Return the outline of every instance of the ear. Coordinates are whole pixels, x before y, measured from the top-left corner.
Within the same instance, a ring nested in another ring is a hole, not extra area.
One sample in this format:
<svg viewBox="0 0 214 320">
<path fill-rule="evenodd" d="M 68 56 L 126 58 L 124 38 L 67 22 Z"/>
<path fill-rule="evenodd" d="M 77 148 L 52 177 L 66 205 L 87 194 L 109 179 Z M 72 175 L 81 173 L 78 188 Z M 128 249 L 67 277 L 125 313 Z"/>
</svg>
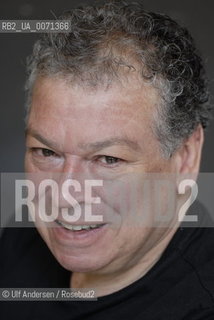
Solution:
<svg viewBox="0 0 214 320">
<path fill-rule="evenodd" d="M 198 126 L 192 134 L 187 140 L 185 140 L 183 144 L 176 153 L 175 155 L 176 165 L 176 171 L 181 174 L 198 174 L 200 167 L 201 156 L 204 139 L 204 131 L 201 125 L 198 125 Z"/>
</svg>

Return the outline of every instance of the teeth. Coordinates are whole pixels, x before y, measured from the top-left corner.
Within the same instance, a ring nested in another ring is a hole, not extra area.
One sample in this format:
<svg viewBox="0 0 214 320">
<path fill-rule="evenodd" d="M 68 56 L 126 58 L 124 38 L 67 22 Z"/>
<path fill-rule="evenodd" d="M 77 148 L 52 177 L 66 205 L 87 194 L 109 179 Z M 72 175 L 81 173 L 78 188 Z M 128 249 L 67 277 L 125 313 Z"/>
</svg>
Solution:
<svg viewBox="0 0 214 320">
<path fill-rule="evenodd" d="M 74 226 L 73 225 L 72 230 L 77 231 L 82 230 L 84 228 L 81 226 Z"/>
<path fill-rule="evenodd" d="M 65 228 L 71 230 L 75 231 L 86 230 L 97 228 L 101 226 L 100 224 L 94 225 L 84 225 L 74 226 L 66 224 L 60 221 L 57 221 L 58 223 L 59 224 Z"/>
<path fill-rule="evenodd" d="M 90 229 L 91 227 L 92 229 L 100 226 L 101 225 L 90 225 Z"/>
<path fill-rule="evenodd" d="M 81 229 L 86 229 L 84 230 L 90 229 L 90 226 L 86 225 L 81 226 Z M 75 229 L 74 228 L 74 230 L 75 230 Z"/>
</svg>

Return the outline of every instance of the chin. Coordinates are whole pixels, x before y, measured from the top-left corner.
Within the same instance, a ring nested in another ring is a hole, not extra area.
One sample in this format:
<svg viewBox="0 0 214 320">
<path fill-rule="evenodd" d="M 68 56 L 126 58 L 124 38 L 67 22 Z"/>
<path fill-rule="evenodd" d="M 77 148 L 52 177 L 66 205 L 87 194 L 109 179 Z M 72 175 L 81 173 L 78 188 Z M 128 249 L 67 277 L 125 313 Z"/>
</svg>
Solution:
<svg viewBox="0 0 214 320">
<path fill-rule="evenodd" d="M 55 251 L 54 255 L 56 259 L 62 267 L 69 271 L 74 272 L 84 272 L 84 273 L 97 271 L 103 268 L 105 264 L 104 262 L 100 261 L 98 257 L 95 259 L 91 259 L 91 257 L 89 257 L 85 256 L 85 257 L 67 255 L 60 253 L 56 253 Z"/>
<path fill-rule="evenodd" d="M 67 246 L 62 243 L 58 243 L 55 238 L 50 231 L 50 229 L 42 228 L 37 228 L 41 236 L 45 242 L 51 252 L 60 265 L 65 269 L 72 272 L 82 272 L 86 273 L 95 272 L 100 272 L 106 268 L 114 259 L 116 253 L 112 253 L 112 250 L 105 249 L 103 245 L 97 242 L 96 245 L 86 247 L 82 247 L 76 248 Z"/>
</svg>

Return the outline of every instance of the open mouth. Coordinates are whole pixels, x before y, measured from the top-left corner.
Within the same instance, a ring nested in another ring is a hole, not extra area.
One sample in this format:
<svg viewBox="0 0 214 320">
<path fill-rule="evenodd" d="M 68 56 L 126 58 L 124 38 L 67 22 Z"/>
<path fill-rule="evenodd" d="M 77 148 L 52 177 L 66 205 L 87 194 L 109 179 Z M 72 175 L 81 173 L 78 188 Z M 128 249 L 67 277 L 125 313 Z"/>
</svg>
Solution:
<svg viewBox="0 0 214 320">
<path fill-rule="evenodd" d="M 82 225 L 75 225 L 67 224 L 61 221 L 57 220 L 55 222 L 60 226 L 70 231 L 76 231 L 74 232 L 81 231 L 88 231 L 101 228 L 102 227 L 106 224 L 105 223 L 101 224 Z"/>
</svg>

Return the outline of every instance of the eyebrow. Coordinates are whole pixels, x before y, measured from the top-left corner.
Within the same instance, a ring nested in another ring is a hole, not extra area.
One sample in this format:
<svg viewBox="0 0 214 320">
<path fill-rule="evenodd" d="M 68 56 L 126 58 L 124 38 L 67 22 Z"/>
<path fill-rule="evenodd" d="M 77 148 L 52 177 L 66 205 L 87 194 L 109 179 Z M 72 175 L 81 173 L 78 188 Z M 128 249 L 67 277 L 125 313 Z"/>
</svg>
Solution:
<svg viewBox="0 0 214 320">
<path fill-rule="evenodd" d="M 52 149 L 58 149 L 56 143 L 52 141 L 47 139 L 44 137 L 39 133 L 35 130 L 31 128 L 27 128 L 25 131 L 25 138 L 28 135 L 30 135 L 35 138 L 39 141 L 45 145 L 49 146 Z"/>
<path fill-rule="evenodd" d="M 135 141 L 131 140 L 127 138 L 115 137 L 111 137 L 113 138 L 108 138 L 107 140 L 94 142 L 92 143 L 82 143 L 78 145 L 79 148 L 84 150 L 88 150 L 89 152 L 93 152 L 101 150 L 105 148 L 110 147 L 116 145 L 127 146 L 131 149 L 135 151 L 140 151 L 141 149 L 139 144 Z M 25 136 L 30 135 L 32 136 L 45 145 L 46 145 L 53 149 L 58 149 L 58 148 L 57 144 L 52 141 L 47 139 L 35 130 L 31 128 L 27 128 L 25 132 Z"/>
</svg>

